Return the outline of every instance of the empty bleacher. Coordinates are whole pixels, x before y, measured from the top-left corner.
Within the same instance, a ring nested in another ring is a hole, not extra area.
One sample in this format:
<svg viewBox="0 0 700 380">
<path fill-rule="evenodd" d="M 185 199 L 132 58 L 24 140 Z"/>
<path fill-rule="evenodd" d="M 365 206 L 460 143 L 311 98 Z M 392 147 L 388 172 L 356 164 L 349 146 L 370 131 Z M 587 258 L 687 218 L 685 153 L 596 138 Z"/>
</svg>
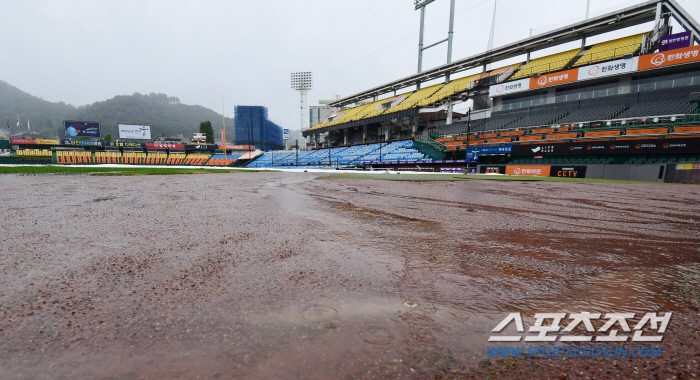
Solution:
<svg viewBox="0 0 700 380">
<path fill-rule="evenodd" d="M 609 60 L 620 59 L 626 54 L 631 54 L 636 52 L 640 47 L 646 33 L 644 33 L 595 44 L 575 62 L 574 67 L 586 65 Z"/>
<path fill-rule="evenodd" d="M 617 106 L 607 106 L 584 109 L 577 110 L 567 115 L 558 121 L 558 123 L 568 123 L 592 121 L 605 120 L 610 119 L 621 113 L 625 107 L 619 105 Z"/>
<path fill-rule="evenodd" d="M 538 126 L 549 125 L 558 120 L 562 118 L 566 113 L 564 112 L 555 112 L 553 113 L 548 113 L 536 115 L 531 115 L 520 119 L 508 125 L 508 128 L 521 128 L 525 127 Z"/>
<path fill-rule="evenodd" d="M 50 150 L 42 150 L 28 149 L 24 150 L 16 150 L 17 156 L 24 156 L 43 157 L 51 157 L 52 155 L 52 151 Z"/>
<path fill-rule="evenodd" d="M 430 97 L 434 94 L 445 85 L 441 83 L 435 85 L 429 86 L 416 91 L 409 96 L 402 102 L 386 111 L 386 113 L 390 113 L 404 110 L 415 107 L 420 106 L 428 105 L 433 103 L 426 99 Z"/>
<path fill-rule="evenodd" d="M 511 77 L 510 80 L 520 79 L 532 76 L 534 74 L 543 74 L 563 69 L 575 57 L 581 52 L 582 48 L 575 49 L 555 54 L 539 58 L 533 59 L 526 64 Z"/>
<path fill-rule="evenodd" d="M 223 154 L 216 154 L 211 156 L 210 160 L 205 164 L 208 166 L 227 166 L 231 164 L 237 160 L 241 155 L 228 155 L 224 156 Z"/>
<path fill-rule="evenodd" d="M 377 143 L 346 147 L 339 147 L 328 149 L 322 149 L 310 151 L 299 151 L 298 155 L 293 151 L 280 151 L 268 152 L 247 166 L 253 168 L 317 168 L 356 167 L 366 161 L 415 161 L 424 159 L 425 155 L 412 148 L 413 141 L 408 140 L 385 143 Z"/>
<path fill-rule="evenodd" d="M 691 103 L 686 100 L 680 99 L 672 99 L 663 101 L 639 103 L 634 105 L 618 117 L 621 118 L 646 117 L 655 116 L 686 115 L 692 113 L 697 107 L 697 103 Z"/>
</svg>

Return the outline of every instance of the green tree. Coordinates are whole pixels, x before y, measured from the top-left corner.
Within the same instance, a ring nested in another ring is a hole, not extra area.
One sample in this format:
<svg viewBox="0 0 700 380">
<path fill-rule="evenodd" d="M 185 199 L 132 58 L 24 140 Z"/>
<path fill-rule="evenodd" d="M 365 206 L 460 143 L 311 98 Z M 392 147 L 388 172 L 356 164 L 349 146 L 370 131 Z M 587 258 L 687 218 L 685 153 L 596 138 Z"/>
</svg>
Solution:
<svg viewBox="0 0 700 380">
<path fill-rule="evenodd" d="M 110 135 L 109 133 L 105 135 L 103 139 L 106 142 L 112 142 L 113 140 L 111 134 Z"/>
<path fill-rule="evenodd" d="M 214 131 L 211 125 L 211 121 L 203 121 L 205 122 L 200 122 L 199 131 L 201 133 L 205 134 L 206 136 L 206 143 L 209 144 L 215 144 Z"/>
</svg>

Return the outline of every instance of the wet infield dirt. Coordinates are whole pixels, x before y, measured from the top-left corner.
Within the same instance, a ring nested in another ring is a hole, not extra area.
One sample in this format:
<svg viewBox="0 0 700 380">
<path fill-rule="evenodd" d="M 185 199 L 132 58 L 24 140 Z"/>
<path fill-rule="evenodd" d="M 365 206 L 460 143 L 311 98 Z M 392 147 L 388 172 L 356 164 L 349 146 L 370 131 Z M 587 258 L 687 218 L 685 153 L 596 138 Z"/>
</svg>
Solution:
<svg viewBox="0 0 700 380">
<path fill-rule="evenodd" d="M 698 336 L 700 289 L 700 187 L 639 184 L 509 182 L 478 180 L 451 182 L 403 182 L 328 178 L 312 173 L 225 173 L 205 175 L 102 177 L 83 175 L 0 176 L 2 221 L 0 227 L 0 379 L 183 378 L 348 379 L 437 378 L 697 378 L 700 373 Z M 536 312 L 584 312 L 674 312 L 657 358 L 487 358 L 490 332 L 511 312 L 520 312 L 529 327 Z"/>
</svg>

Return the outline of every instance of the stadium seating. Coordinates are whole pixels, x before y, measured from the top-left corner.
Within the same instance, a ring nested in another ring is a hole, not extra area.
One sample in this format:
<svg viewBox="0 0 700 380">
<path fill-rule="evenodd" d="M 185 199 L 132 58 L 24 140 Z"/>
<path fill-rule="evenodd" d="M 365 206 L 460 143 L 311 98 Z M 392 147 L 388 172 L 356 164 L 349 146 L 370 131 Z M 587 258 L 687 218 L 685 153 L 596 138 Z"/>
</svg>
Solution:
<svg viewBox="0 0 700 380">
<path fill-rule="evenodd" d="M 596 44 L 592 47 L 575 62 L 574 67 L 586 65 L 598 62 L 622 58 L 626 54 L 631 54 L 636 52 L 640 47 L 646 33 L 645 33 L 635 35 Z"/>
<path fill-rule="evenodd" d="M 436 129 L 436 133 L 443 135 L 456 135 L 468 132 L 467 122 L 461 122 L 459 123 L 453 123 L 455 124 L 441 126 Z M 471 125 L 475 125 L 475 123 L 471 121 Z"/>
<path fill-rule="evenodd" d="M 617 117 L 620 118 L 645 117 L 652 116 L 683 115 L 692 113 L 697 107 L 697 103 L 689 103 L 687 100 L 676 99 L 654 102 L 638 103 Z"/>
<path fill-rule="evenodd" d="M 211 155 L 207 154 L 193 154 L 187 155 L 179 153 L 170 154 L 158 153 L 124 152 L 97 152 L 93 153 L 88 151 L 59 151 L 56 151 L 56 161 L 60 164 L 143 164 L 186 165 L 197 166 L 204 165 L 210 159 Z"/>
<path fill-rule="evenodd" d="M 520 79 L 531 76 L 536 73 L 543 74 L 563 69 L 573 58 L 581 52 L 582 48 L 575 49 L 555 54 L 539 58 L 533 59 L 526 64 L 511 77 L 510 80 Z"/>
<path fill-rule="evenodd" d="M 439 101 L 457 93 L 464 91 L 471 82 L 476 80 L 480 78 L 483 73 L 479 73 L 477 74 L 471 75 L 461 78 L 456 79 L 451 81 L 434 94 L 429 98 L 433 103 Z"/>
<path fill-rule="evenodd" d="M 57 163 L 62 164 L 85 164 L 92 163 L 92 153 L 84 151 L 56 151 L 56 155 Z"/>
<path fill-rule="evenodd" d="M 612 118 L 619 114 L 626 107 L 622 106 L 603 106 L 605 107 L 600 107 L 576 110 L 563 118 L 557 121 L 559 123 L 568 123 L 592 121 L 605 120 Z"/>
<path fill-rule="evenodd" d="M 558 113 L 551 113 L 536 115 L 531 115 L 527 117 L 522 118 L 508 125 L 508 128 L 519 128 L 537 126 L 549 125 L 554 122 L 562 118 L 566 113 L 564 112 L 560 112 Z"/>
<path fill-rule="evenodd" d="M 412 148 L 412 140 L 407 140 L 388 143 L 377 143 L 346 147 L 341 147 L 308 151 L 299 151 L 298 155 L 293 151 L 283 151 L 267 152 L 262 156 L 248 165 L 248 167 L 257 168 L 271 167 L 278 168 L 318 168 L 355 167 L 366 161 L 380 161 L 380 150 L 381 152 L 381 161 L 417 161 L 426 158 L 423 154 Z"/>
<path fill-rule="evenodd" d="M 24 156 L 43 157 L 51 157 L 52 155 L 52 151 L 50 150 L 38 150 L 28 149 L 26 150 L 17 150 L 16 152 L 18 156 Z"/>
<path fill-rule="evenodd" d="M 183 162 L 184 165 L 188 165 L 199 166 L 204 165 L 204 164 L 207 160 L 211 158 L 212 155 L 208 154 L 191 154 L 187 155 Z"/>
<path fill-rule="evenodd" d="M 207 166 L 227 166 L 231 164 L 237 160 L 241 155 L 228 155 L 224 156 L 223 154 L 218 154 L 212 156 L 206 163 Z"/>
<path fill-rule="evenodd" d="M 413 93 L 402 102 L 386 111 L 388 113 L 396 112 L 412 108 L 417 106 L 421 106 L 428 105 L 434 103 L 426 99 L 437 92 L 440 89 L 445 85 L 441 83 L 423 88 Z"/>
</svg>

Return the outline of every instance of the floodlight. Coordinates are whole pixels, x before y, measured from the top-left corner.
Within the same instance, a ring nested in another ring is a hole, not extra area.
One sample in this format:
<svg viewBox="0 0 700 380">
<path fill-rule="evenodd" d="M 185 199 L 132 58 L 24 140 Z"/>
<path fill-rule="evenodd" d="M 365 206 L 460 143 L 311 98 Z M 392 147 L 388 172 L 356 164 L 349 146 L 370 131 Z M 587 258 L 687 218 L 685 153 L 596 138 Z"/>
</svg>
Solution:
<svg viewBox="0 0 700 380">
<path fill-rule="evenodd" d="M 292 89 L 297 90 L 307 90 L 307 91 L 312 89 L 312 72 L 295 72 L 291 74 L 291 85 Z"/>
<path fill-rule="evenodd" d="M 300 98 L 301 102 L 300 111 L 300 127 L 303 132 L 309 127 L 309 121 L 307 105 L 307 92 L 312 89 L 312 72 L 295 72 L 291 74 L 291 88 L 300 92 Z"/>
<path fill-rule="evenodd" d="M 431 3 L 436 0 L 414 0 L 415 5 L 415 9 L 418 10 L 418 9 L 427 5 Z"/>
</svg>

